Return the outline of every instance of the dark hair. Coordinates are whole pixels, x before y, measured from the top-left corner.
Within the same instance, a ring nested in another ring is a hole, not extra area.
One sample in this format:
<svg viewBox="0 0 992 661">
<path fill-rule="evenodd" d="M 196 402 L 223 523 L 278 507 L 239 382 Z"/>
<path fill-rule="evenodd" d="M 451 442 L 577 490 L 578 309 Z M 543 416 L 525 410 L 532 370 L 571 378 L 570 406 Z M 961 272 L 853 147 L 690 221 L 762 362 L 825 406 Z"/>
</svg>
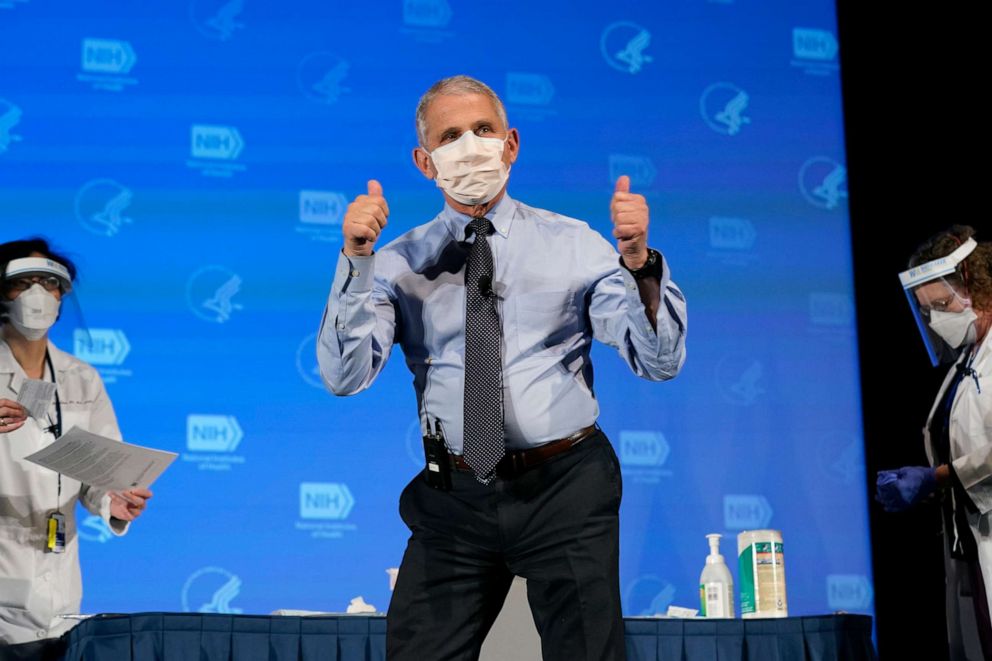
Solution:
<svg viewBox="0 0 992 661">
<path fill-rule="evenodd" d="M 945 277 L 952 283 L 965 286 L 972 301 L 973 307 L 979 310 L 992 310 L 992 242 L 979 242 L 976 248 L 958 265 L 953 273 Z M 977 233 L 972 227 L 963 225 L 953 225 L 948 229 L 938 233 L 927 240 L 916 249 L 909 262 L 910 268 L 948 255 Z"/>
<path fill-rule="evenodd" d="M 0 245 L 0 291 L 2 291 L 5 280 L 5 275 L 8 264 L 15 259 L 30 257 L 33 253 L 38 253 L 64 266 L 68 271 L 73 282 L 76 278 L 77 270 L 73 262 L 66 256 L 52 249 L 46 239 L 39 237 L 35 237 L 27 239 L 7 242 Z M 6 297 L 0 295 L 0 325 L 6 323 L 7 317 L 6 312 L 7 304 Z"/>
</svg>

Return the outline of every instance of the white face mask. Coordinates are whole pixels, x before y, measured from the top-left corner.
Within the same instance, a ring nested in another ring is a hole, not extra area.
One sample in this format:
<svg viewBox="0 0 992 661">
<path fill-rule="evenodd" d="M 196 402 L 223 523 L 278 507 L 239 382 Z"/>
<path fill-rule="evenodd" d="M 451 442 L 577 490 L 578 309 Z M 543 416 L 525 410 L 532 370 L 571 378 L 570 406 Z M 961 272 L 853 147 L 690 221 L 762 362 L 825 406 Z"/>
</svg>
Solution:
<svg viewBox="0 0 992 661">
<path fill-rule="evenodd" d="M 932 330 L 942 338 L 953 348 L 958 348 L 964 345 L 974 343 L 977 337 L 976 321 L 978 317 L 972 308 L 968 308 L 960 312 L 947 312 L 935 310 L 931 311 L 929 325 Z"/>
<path fill-rule="evenodd" d="M 490 201 L 499 193 L 508 179 L 509 167 L 502 159 L 506 139 L 479 137 L 471 131 L 465 131 L 457 140 L 439 147 L 429 154 L 437 171 L 436 185 L 443 190 L 452 198 L 465 205 L 479 205 Z"/>
<path fill-rule="evenodd" d="M 36 283 L 8 304 L 8 315 L 9 321 L 19 333 L 29 340 L 38 340 L 44 337 L 49 329 L 56 321 L 60 307 L 60 302 L 53 294 L 46 291 L 41 285 Z"/>
</svg>

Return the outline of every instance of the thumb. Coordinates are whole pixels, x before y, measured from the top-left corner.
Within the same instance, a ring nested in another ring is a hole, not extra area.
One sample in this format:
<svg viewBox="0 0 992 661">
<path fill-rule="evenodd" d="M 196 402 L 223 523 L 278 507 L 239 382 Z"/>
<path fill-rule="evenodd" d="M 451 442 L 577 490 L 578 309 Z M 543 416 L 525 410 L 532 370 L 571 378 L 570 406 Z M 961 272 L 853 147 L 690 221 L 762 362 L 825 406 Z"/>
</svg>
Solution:
<svg viewBox="0 0 992 661">
<path fill-rule="evenodd" d="M 369 196 L 383 197 L 383 190 L 381 184 L 376 180 L 373 179 L 368 181 L 367 186 L 367 192 Z"/>
<path fill-rule="evenodd" d="M 622 175 L 617 179 L 615 187 L 615 192 L 630 192 L 630 178 L 626 175 Z"/>
</svg>

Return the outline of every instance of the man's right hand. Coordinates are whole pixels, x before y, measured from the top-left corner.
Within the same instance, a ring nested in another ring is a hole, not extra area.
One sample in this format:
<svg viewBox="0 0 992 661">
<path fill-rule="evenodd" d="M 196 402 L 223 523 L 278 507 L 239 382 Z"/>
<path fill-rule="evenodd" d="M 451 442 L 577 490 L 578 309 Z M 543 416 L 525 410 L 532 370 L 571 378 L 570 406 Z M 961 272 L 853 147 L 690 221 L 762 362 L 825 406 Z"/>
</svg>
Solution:
<svg viewBox="0 0 992 661">
<path fill-rule="evenodd" d="M 6 399 L 0 399 L 0 434 L 11 432 L 23 426 L 27 418 L 27 412 L 23 406 L 14 401 Z"/>
<path fill-rule="evenodd" d="M 369 180 L 367 194 L 357 196 L 348 208 L 343 221 L 344 254 L 348 256 L 368 256 L 372 254 L 374 244 L 386 224 L 389 213 L 388 205 L 384 197 L 381 184 L 375 180 Z"/>
</svg>

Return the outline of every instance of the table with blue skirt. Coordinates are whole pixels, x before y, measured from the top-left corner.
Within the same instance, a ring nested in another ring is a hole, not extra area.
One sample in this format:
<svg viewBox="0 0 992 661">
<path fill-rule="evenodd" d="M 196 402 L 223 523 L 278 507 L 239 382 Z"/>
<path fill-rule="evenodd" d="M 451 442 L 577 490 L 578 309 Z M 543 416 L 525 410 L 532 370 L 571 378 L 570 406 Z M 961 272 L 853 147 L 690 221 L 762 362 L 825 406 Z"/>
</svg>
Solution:
<svg viewBox="0 0 992 661">
<path fill-rule="evenodd" d="M 176 613 L 141 613 L 125 615 L 101 615 L 85 620 L 65 635 L 66 661 L 213 661 L 385 661 L 385 618 L 380 616 L 271 616 Z M 777 619 L 732 620 L 627 618 L 625 624 L 627 659 L 633 661 L 875 661 L 877 657 L 871 640 L 872 618 L 862 615 L 837 614 Z"/>
</svg>

